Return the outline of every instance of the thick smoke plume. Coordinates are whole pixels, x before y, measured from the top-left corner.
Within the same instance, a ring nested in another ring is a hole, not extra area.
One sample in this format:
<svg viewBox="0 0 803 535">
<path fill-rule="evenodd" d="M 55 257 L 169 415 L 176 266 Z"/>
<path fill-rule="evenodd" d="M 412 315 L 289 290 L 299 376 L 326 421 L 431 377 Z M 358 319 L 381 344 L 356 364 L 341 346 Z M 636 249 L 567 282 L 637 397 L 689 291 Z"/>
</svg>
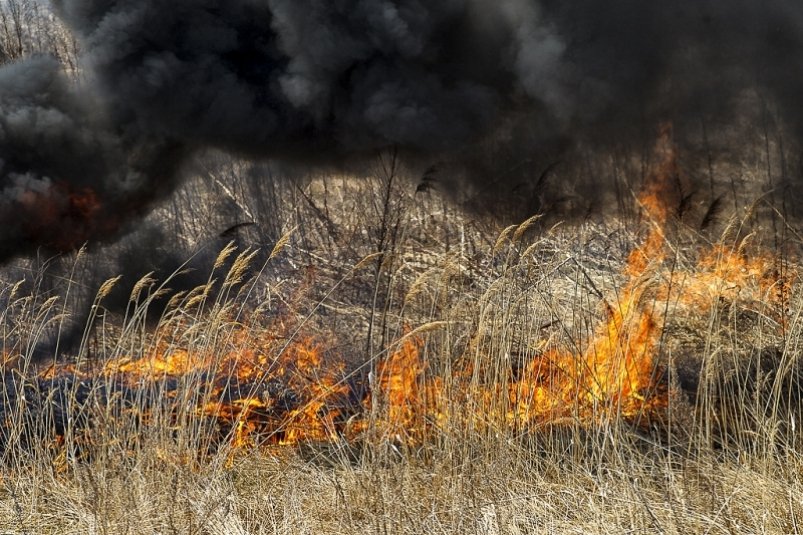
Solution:
<svg viewBox="0 0 803 535">
<path fill-rule="evenodd" d="M 321 162 L 358 158 L 388 146 L 436 158 L 457 158 L 501 130 L 529 132 L 534 143 L 559 148 L 579 142 L 604 144 L 611 139 L 629 136 L 626 126 L 699 115 L 712 120 L 728 120 L 745 111 L 745 101 L 755 97 L 773 107 L 795 133 L 803 133 L 803 59 L 803 3 L 786 0 L 680 0 L 676 2 L 560 0 L 52 0 L 55 10 L 76 36 L 83 51 L 79 82 L 67 80 L 54 60 L 34 58 L 0 69 L 0 259 L 40 244 L 63 250 L 117 232 L 126 220 L 174 188 L 183 160 L 207 146 L 249 156 Z"/>
</svg>

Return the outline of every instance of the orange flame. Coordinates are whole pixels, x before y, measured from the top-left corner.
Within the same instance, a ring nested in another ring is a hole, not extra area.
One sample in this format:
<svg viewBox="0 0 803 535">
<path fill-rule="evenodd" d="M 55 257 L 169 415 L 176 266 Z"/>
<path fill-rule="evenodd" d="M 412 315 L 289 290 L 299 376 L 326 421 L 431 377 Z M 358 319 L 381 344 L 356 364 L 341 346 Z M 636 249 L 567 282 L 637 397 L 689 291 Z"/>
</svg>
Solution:
<svg viewBox="0 0 803 535">
<path fill-rule="evenodd" d="M 652 269 L 660 265 L 665 256 L 664 227 L 670 214 L 666 205 L 668 181 L 677 171 L 674 148 L 671 141 L 671 128 L 663 127 L 656 151 L 660 158 L 639 201 L 650 229 L 642 245 L 630 252 L 624 272 L 629 278 L 615 303 L 606 305 L 608 320 L 599 327 L 583 354 L 553 350 L 531 361 L 524 376 L 511 386 L 510 398 L 515 409 L 511 417 L 526 424 L 543 423 L 556 419 L 578 417 L 593 420 L 605 415 L 620 415 L 632 419 L 645 418 L 666 406 L 669 398 L 657 379 L 661 371 L 656 369 L 656 354 L 662 325 L 653 308 L 641 305 L 644 287 L 640 280 Z"/>
<path fill-rule="evenodd" d="M 348 396 L 348 386 L 342 381 L 343 367 L 341 363 L 324 363 L 319 346 L 311 339 L 296 341 L 286 345 L 276 358 L 266 356 L 277 351 L 275 345 L 253 337 L 248 333 L 241 331 L 236 333 L 238 349 L 222 355 L 214 355 L 180 349 L 159 348 L 139 358 L 121 357 L 107 361 L 99 371 L 88 364 L 83 365 L 67 364 L 51 367 L 40 374 L 40 379 L 53 381 L 66 376 L 88 379 L 104 379 L 110 384 L 138 391 L 166 384 L 173 385 L 167 389 L 159 389 L 163 396 L 174 401 L 176 413 L 181 411 L 180 405 L 190 402 L 189 411 L 196 416 L 213 418 L 224 432 L 228 430 L 233 446 L 244 446 L 261 442 L 291 444 L 300 441 L 317 441 L 328 440 L 336 436 L 336 420 L 340 415 L 337 400 Z M 201 392 L 193 392 L 199 383 Z"/>
</svg>

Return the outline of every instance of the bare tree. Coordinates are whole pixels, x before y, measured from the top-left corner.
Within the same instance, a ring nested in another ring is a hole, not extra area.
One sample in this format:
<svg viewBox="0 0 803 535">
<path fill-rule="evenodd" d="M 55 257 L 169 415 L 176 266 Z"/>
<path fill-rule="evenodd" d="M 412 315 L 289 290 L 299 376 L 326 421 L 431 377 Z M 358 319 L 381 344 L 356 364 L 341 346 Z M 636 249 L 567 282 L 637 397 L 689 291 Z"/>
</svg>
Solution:
<svg viewBox="0 0 803 535">
<path fill-rule="evenodd" d="M 78 73 L 77 60 L 79 48 L 76 39 L 54 14 L 48 0 L 0 0 L 0 64 L 16 61 L 31 55 L 46 54 L 56 57 L 64 64 L 67 71 L 74 74 Z"/>
</svg>

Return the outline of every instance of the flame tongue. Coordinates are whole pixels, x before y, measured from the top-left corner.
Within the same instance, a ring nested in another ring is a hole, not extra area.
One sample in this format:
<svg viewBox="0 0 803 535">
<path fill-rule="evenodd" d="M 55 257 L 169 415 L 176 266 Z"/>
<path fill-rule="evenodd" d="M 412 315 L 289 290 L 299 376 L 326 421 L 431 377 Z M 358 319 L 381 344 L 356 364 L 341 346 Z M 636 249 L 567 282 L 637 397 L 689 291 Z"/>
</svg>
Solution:
<svg viewBox="0 0 803 535">
<path fill-rule="evenodd" d="M 665 405 L 665 393 L 656 392 L 660 385 L 656 384 L 656 351 L 663 322 L 658 316 L 656 306 L 641 302 L 646 286 L 640 281 L 650 270 L 659 268 L 665 257 L 665 228 L 669 214 L 667 202 L 671 197 L 669 190 L 669 181 L 677 175 L 676 152 L 671 139 L 671 126 L 662 126 L 656 150 L 660 160 L 651 175 L 646 190 L 638 199 L 644 211 L 644 218 L 650 229 L 642 245 L 630 253 L 624 273 L 629 277 L 616 303 L 608 305 L 609 319 L 601 328 L 585 355 L 587 396 L 591 404 L 608 400 L 627 417 L 639 416 L 646 411 Z"/>
<path fill-rule="evenodd" d="M 667 201 L 671 196 L 668 190 L 669 181 L 677 172 L 675 152 L 671 139 L 671 127 L 664 126 L 656 149 L 659 159 L 639 200 L 649 232 L 641 245 L 629 254 L 624 271 L 627 280 L 614 303 L 606 303 L 607 320 L 601 324 L 581 354 L 552 350 L 530 363 L 524 376 L 510 387 L 510 398 L 516 410 L 509 417 L 527 425 L 578 416 L 589 421 L 620 415 L 628 419 L 649 418 L 668 404 L 668 396 L 665 386 L 656 379 L 661 375 L 656 368 L 656 354 L 663 322 L 655 307 L 642 302 L 646 287 L 642 279 L 660 267 L 665 256 L 665 242 L 664 229 L 669 217 Z"/>
</svg>

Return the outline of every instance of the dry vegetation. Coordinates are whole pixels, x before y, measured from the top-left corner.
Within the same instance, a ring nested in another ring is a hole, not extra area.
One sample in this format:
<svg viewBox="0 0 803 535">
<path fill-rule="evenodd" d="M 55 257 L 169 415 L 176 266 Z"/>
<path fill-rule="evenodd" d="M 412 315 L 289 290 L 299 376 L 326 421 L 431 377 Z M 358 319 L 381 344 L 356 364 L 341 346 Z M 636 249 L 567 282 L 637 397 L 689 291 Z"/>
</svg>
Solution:
<svg viewBox="0 0 803 535">
<path fill-rule="evenodd" d="M 671 216 L 662 226 L 660 247 L 634 275 L 630 253 L 648 241 L 655 214 L 548 227 L 536 218 L 506 229 L 462 213 L 437 190 L 420 192 L 388 155 L 379 161 L 370 179 L 321 176 L 298 182 L 267 181 L 268 168 L 211 155 L 177 196 L 150 216 L 166 234 L 181 230 L 171 248 L 204 251 L 193 261 L 203 283 L 181 294 L 181 267 L 165 281 L 141 280 L 123 306 L 111 299 L 126 279 L 102 286 L 103 258 L 124 258 L 141 240 L 136 231 L 121 243 L 41 265 L 28 260 L 6 268 L 3 351 L 7 361 L 3 409 L 1 526 L 8 533 L 522 533 L 551 532 L 797 533 L 803 519 L 798 347 L 803 329 L 794 236 L 759 232 L 760 206 L 722 220 L 706 233 Z M 635 402 L 608 390 L 586 395 L 576 374 L 547 379 L 526 375 L 527 365 L 554 354 L 583 363 L 604 323 L 625 306 L 654 311 L 654 340 L 637 334 L 642 320 L 624 320 L 618 358 L 635 355 L 634 344 L 654 342 L 651 383 L 634 391 Z M 248 376 L 248 397 L 284 399 L 275 389 L 280 382 L 292 390 L 293 407 L 312 414 L 258 421 L 257 411 L 230 411 L 231 396 L 211 387 L 210 368 L 238 374 L 223 361 L 250 352 L 260 354 L 261 372 Z M 69 304 L 90 309 L 89 326 L 69 356 L 35 350 L 69 325 Z M 565 380 L 578 402 L 527 410 L 521 384 Z M 335 409 L 319 410 L 325 379 L 347 392 Z M 315 349 L 320 360 L 306 368 L 294 363 L 306 349 Z M 180 356 L 177 368 L 154 369 L 154 357 Z M 735 266 L 732 274 L 722 264 L 701 262 L 712 249 Z M 410 393 L 399 401 L 387 376 L 391 372 Z M 411 343 L 417 352 L 413 359 L 391 363 Z M 258 224 L 216 234 L 253 216 Z M 667 399 L 655 410 L 637 397 Z M 84 296 L 92 285 L 100 290 L 92 307 Z M 217 254 L 230 238 L 240 247 Z M 13 284 L 28 269 L 27 283 Z"/>
<path fill-rule="evenodd" d="M 682 190 L 667 195 L 666 215 L 644 204 L 645 171 L 616 161 L 599 164 L 612 188 L 607 216 L 559 224 L 560 216 L 534 217 L 509 226 L 477 212 L 483 198 L 448 198 L 436 172 L 402 167 L 393 154 L 383 154 L 361 180 L 324 174 L 291 181 L 283 169 L 212 153 L 199 160 L 182 188 L 118 242 L 54 258 L 22 259 L 4 267 L 0 284 L 0 352 L 4 360 L 0 429 L 0 533 L 43 534 L 479 533 L 798 533 L 803 531 L 803 453 L 800 388 L 803 303 L 798 255 L 803 243 L 781 197 L 759 191 L 783 192 L 784 154 L 707 163 L 711 193 L 690 209 Z M 0 60 L 44 51 L 56 54 L 75 71 L 76 46 L 37 1 L 8 1 L 0 9 Z M 575 205 L 582 192 L 565 192 Z"/>
</svg>

